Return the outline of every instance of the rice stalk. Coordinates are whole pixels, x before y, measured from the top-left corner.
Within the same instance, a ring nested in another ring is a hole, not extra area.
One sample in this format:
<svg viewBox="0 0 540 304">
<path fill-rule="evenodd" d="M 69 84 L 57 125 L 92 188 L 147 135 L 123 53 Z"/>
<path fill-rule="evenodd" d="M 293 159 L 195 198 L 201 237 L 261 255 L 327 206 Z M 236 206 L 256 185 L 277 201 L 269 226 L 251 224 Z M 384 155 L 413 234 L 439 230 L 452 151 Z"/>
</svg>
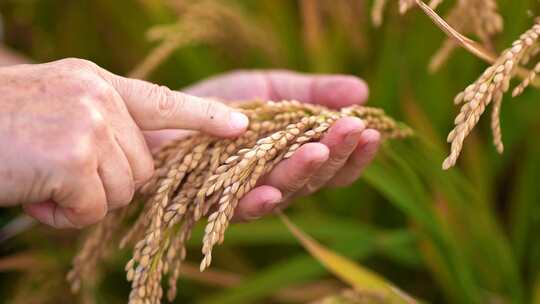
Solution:
<svg viewBox="0 0 540 304">
<path fill-rule="evenodd" d="M 419 5 L 436 23 L 443 20 L 444 24 L 438 24 L 440 28 L 445 29 L 444 23 L 448 25 L 447 29 L 453 31 L 443 43 L 439 49 L 432 57 L 428 67 L 429 71 L 434 72 L 438 70 L 448 59 L 457 46 L 464 44 L 456 40 L 456 38 L 468 40 L 465 37 L 460 37 L 455 33 L 474 34 L 479 38 L 482 43 L 480 49 L 492 50 L 492 45 L 491 40 L 493 36 L 499 33 L 503 30 L 503 19 L 499 12 L 496 0 L 457 0 L 455 5 L 450 11 L 444 20 L 437 15 L 434 11 L 442 2 L 442 0 L 431 0 L 429 5 L 417 0 L 399 0 L 400 13 L 404 14 L 416 5 Z M 372 9 L 372 23 L 376 26 L 382 25 L 384 10 L 387 0 L 375 0 Z M 481 50 L 478 50 L 470 44 L 470 46 L 478 55 L 486 57 Z M 472 42 L 467 40 L 465 43 Z"/>
<path fill-rule="evenodd" d="M 298 148 L 307 143 L 319 140 L 336 120 L 343 117 L 357 117 L 362 119 L 368 128 L 379 130 L 384 138 L 403 138 L 411 135 L 411 130 L 388 117 L 379 109 L 360 106 L 354 106 L 334 111 L 321 106 L 290 101 L 277 102 L 253 102 L 238 106 L 250 119 L 250 125 L 245 134 L 235 139 L 221 139 L 204 135 L 196 135 L 175 141 L 155 153 L 156 174 L 143 188 L 140 194 L 141 204 L 134 203 L 124 211 L 108 215 L 106 220 L 99 224 L 86 239 L 81 250 L 74 259 L 72 271 L 67 276 L 74 292 L 80 289 L 84 279 L 95 270 L 100 258 L 104 256 L 113 236 L 125 237 L 120 243 L 121 247 L 134 243 L 132 257 L 125 266 L 127 280 L 131 283 L 130 303 L 159 303 L 164 295 L 162 281 L 166 279 L 168 286 L 167 297 L 171 302 L 177 294 L 176 286 L 182 264 L 186 257 L 185 243 L 190 237 L 193 226 L 204 218 L 207 222 L 202 247 L 203 258 L 200 265 L 201 272 L 210 265 L 214 246 L 223 242 L 226 230 L 242 197 L 254 187 L 259 179 L 270 171 L 283 160 L 291 157 Z M 125 222 L 131 222 L 134 217 L 134 225 L 125 228 Z"/>
<path fill-rule="evenodd" d="M 461 152 L 464 140 L 476 125 L 480 117 L 491 102 L 495 103 L 493 108 L 492 119 L 492 129 L 494 137 L 494 143 L 499 153 L 503 153 L 503 148 L 499 117 L 503 94 L 509 90 L 511 79 L 516 75 L 519 65 L 526 61 L 530 60 L 530 54 L 539 43 L 540 31 L 540 19 L 536 19 L 534 26 L 521 35 L 519 39 L 514 42 L 510 48 L 504 51 L 495 61 L 493 65 L 487 68 L 484 72 L 474 83 L 470 85 L 462 92 L 457 95 L 455 99 L 455 104 L 462 104 L 460 112 L 454 121 L 455 127 L 449 134 L 447 139 L 451 146 L 451 153 L 443 163 L 443 168 L 447 169 L 454 166 Z M 524 83 L 516 88 L 515 95 L 521 91 L 534 79 L 535 75 L 532 75 L 525 79 L 526 85 Z"/>
<path fill-rule="evenodd" d="M 417 4 L 423 11 L 433 22 L 434 24 L 450 38 L 454 40 L 460 46 L 472 54 L 490 64 L 493 64 L 499 56 L 491 50 L 488 49 L 481 44 L 465 36 L 452 27 L 432 9 L 421 0 L 415 0 Z M 540 46 L 534 45 L 528 53 L 524 55 L 521 64 L 527 64 L 531 59 L 539 54 L 540 50 Z M 516 74 L 519 78 L 524 79 L 528 78 L 531 72 L 528 69 L 521 66 L 516 66 Z M 530 85 L 540 89 L 540 81 L 537 79 L 533 79 L 530 83 Z"/>
<path fill-rule="evenodd" d="M 536 64 L 531 72 L 525 67 L 531 60 L 536 59 L 540 51 L 540 18 L 536 18 L 534 25 L 520 36 L 518 40 L 514 41 L 511 47 L 502 52 L 501 55 L 496 55 L 490 50 L 481 44 L 463 35 L 449 24 L 421 0 L 415 0 L 417 4 L 432 21 L 456 43 L 473 54 L 491 64 L 477 80 L 456 96 L 455 104 L 463 104 L 460 111 L 454 122 L 455 126 L 446 139 L 451 145 L 450 155 L 444 161 L 442 167 L 446 170 L 455 165 L 463 147 L 463 143 L 465 139 L 476 125 L 488 105 L 493 102 L 491 129 L 493 134 L 493 142 L 498 152 L 502 153 L 504 149 L 502 138 L 500 120 L 500 112 L 504 94 L 509 90 L 511 81 L 515 76 L 524 80 L 513 90 L 512 96 L 517 97 L 530 85 L 540 88 L 540 82 L 536 80 L 536 75 L 540 69 L 540 62 Z"/>
<path fill-rule="evenodd" d="M 516 97 L 522 94 L 526 88 L 530 86 L 534 82 L 536 78 L 538 73 L 540 73 L 540 63 L 537 63 L 533 69 L 534 70 L 530 71 L 529 75 L 523 79 L 523 80 L 519 85 L 515 87 L 512 93 L 512 97 Z"/>
<path fill-rule="evenodd" d="M 475 34 L 486 48 L 492 49 L 491 42 L 491 38 L 503 30 L 503 19 L 498 11 L 497 2 L 494 0 L 459 0 L 455 6 L 450 11 L 445 19 L 454 29 L 464 34 Z M 430 61 L 429 69 L 432 73 L 437 70 L 446 62 L 453 51 L 458 45 L 453 39 L 447 38 L 440 49 L 435 53 Z"/>
<path fill-rule="evenodd" d="M 226 42 L 234 41 L 234 45 L 243 45 L 259 49 L 273 61 L 277 62 L 277 44 L 270 33 L 244 15 L 236 6 L 208 0 L 185 3 L 177 7 L 179 14 L 178 21 L 171 25 L 158 25 L 149 29 L 147 35 L 148 40 L 160 42 L 132 71 L 128 73 L 128 77 L 142 79 L 146 78 L 178 49 L 186 46 L 203 43 L 212 43 L 218 45 L 227 45 L 229 50 L 234 46 Z M 265 37 L 265 41 L 261 41 L 260 37 Z"/>
</svg>

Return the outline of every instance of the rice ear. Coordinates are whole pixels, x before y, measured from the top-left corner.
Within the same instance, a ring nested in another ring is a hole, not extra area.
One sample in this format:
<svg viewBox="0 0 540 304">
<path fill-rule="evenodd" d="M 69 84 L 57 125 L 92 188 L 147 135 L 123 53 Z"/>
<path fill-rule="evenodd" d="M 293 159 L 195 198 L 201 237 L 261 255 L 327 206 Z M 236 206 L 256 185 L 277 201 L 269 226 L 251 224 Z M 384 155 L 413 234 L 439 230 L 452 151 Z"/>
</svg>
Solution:
<svg viewBox="0 0 540 304">
<path fill-rule="evenodd" d="M 155 154 L 156 174 L 142 189 L 142 206 L 134 203 L 125 210 L 137 210 L 135 225 L 122 235 L 121 227 L 129 212 L 125 211 L 123 216 L 111 215 L 95 229 L 94 233 L 87 238 L 81 250 L 74 260 L 73 269 L 67 277 L 73 290 L 77 292 L 87 274 L 99 263 L 99 258 L 106 249 L 104 239 L 110 240 L 114 234 L 123 238 L 121 245 L 125 246 L 133 239 L 137 239 L 133 248 L 133 255 L 125 267 L 127 279 L 131 284 L 130 303 L 160 302 L 164 293 L 161 282 L 164 276 L 168 275 L 168 286 L 167 297 L 171 300 L 176 296 L 176 284 L 182 263 L 186 256 L 185 243 L 190 237 L 193 226 L 203 218 L 207 219 L 202 249 L 201 271 L 211 265 L 213 246 L 224 241 L 225 232 L 241 198 L 255 186 L 260 177 L 272 170 L 279 162 L 292 156 L 297 149 L 306 143 L 319 140 L 335 121 L 343 117 L 357 117 L 363 119 L 366 127 L 378 130 L 384 138 L 403 138 L 411 135 L 411 130 L 388 117 L 379 109 L 360 106 L 353 106 L 337 112 L 321 106 L 290 101 L 250 103 L 239 107 L 250 119 L 250 126 L 243 135 L 235 139 L 223 139 L 202 135 L 192 136 L 165 146 Z"/>
</svg>

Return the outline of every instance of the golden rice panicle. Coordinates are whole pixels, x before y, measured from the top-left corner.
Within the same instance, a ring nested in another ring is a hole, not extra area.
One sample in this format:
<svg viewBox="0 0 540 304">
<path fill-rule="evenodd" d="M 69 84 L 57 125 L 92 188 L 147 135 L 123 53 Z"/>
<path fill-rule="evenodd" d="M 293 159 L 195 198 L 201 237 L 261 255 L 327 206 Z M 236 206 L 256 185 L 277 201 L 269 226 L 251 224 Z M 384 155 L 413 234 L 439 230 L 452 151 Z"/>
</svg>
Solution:
<svg viewBox="0 0 540 304">
<path fill-rule="evenodd" d="M 173 239 L 172 243 L 167 252 L 166 259 L 166 266 L 169 273 L 167 297 L 170 302 L 172 302 L 176 296 L 177 292 L 177 282 L 180 275 L 180 270 L 182 262 L 186 259 L 186 243 L 191 236 L 191 234 L 195 221 L 193 216 L 188 216 L 186 220 L 183 224 L 177 236 Z"/>
<path fill-rule="evenodd" d="M 241 150 L 238 154 L 232 157 L 232 159 L 238 158 L 237 164 L 221 174 L 213 177 L 212 187 L 207 188 L 203 187 L 199 195 L 203 199 L 222 189 L 222 195 L 218 202 L 218 209 L 209 216 L 203 241 L 203 250 L 204 258 L 201 264 L 201 271 L 210 265 L 211 257 L 211 251 L 213 246 L 222 239 L 225 228 L 227 227 L 237 203 L 241 197 L 245 192 L 249 191 L 263 171 L 267 161 L 276 156 L 279 148 L 287 146 L 288 140 L 288 134 L 294 136 L 292 132 L 279 131 L 258 141 L 256 145 L 250 149 Z M 300 131 L 298 128 L 293 131 L 299 135 Z M 306 128 L 302 124 L 301 128 Z"/>
<path fill-rule="evenodd" d="M 534 47 L 538 43 L 538 39 L 540 34 L 540 20 L 536 19 L 534 26 L 521 35 L 519 39 L 512 44 L 512 47 L 504 51 L 500 57 L 479 77 L 479 79 L 456 96 L 455 101 L 456 104 L 463 104 L 459 114 L 455 119 L 455 127 L 449 134 L 447 139 L 451 146 L 451 150 L 450 154 L 443 163 L 443 169 L 448 169 L 454 166 L 461 152 L 464 140 L 476 125 L 480 117 L 491 102 L 495 100 L 494 112 L 492 116 L 492 127 L 494 135 L 494 143 L 498 151 L 502 152 L 503 148 L 500 131 L 499 113 L 502 100 L 502 95 L 509 90 L 510 82 L 521 62 Z"/>
<path fill-rule="evenodd" d="M 490 45 L 491 36 L 502 31 L 503 27 L 503 19 L 498 10 L 497 0 L 460 0 L 459 4 L 462 6 L 462 17 L 465 18 L 470 17 L 470 32 L 476 34 L 484 44 Z"/>
<path fill-rule="evenodd" d="M 516 97 L 522 94 L 527 87 L 535 80 L 537 76 L 540 71 L 540 62 L 535 65 L 535 67 L 530 72 L 528 76 L 517 86 L 516 86 L 513 91 L 511 96 Z"/>
<path fill-rule="evenodd" d="M 224 190 L 218 204 L 218 209 L 209 216 L 203 241 L 203 247 L 202 251 L 204 256 L 200 266 L 201 272 L 210 265 L 212 257 L 212 250 L 214 245 L 223 241 L 225 230 L 228 226 L 237 205 L 242 196 L 253 188 L 260 177 L 265 173 L 269 171 L 281 160 L 289 154 L 293 148 L 309 141 L 317 139 L 328 127 L 321 128 L 317 125 L 325 122 L 326 118 L 313 116 L 302 118 L 299 123 L 289 125 L 283 131 L 279 131 L 258 141 L 255 146 L 239 156 L 242 160 L 238 164 L 239 171 L 236 168 L 230 169 L 236 171 L 232 174 L 224 174 L 235 179 L 227 180 L 223 183 Z M 317 126 L 314 130 L 310 128 Z"/>
<path fill-rule="evenodd" d="M 362 106 L 354 106 L 341 109 L 341 117 L 351 116 L 361 118 L 365 124 L 366 128 L 377 130 L 381 135 L 383 139 L 403 139 L 413 135 L 412 129 L 404 125 L 397 122 L 393 119 L 387 116 L 383 110 L 377 108 Z"/>
<path fill-rule="evenodd" d="M 503 19 L 499 12 L 496 0 L 459 0 L 447 15 L 445 19 L 451 27 L 463 34 L 471 34 L 475 35 L 479 38 L 483 45 L 490 49 L 492 44 L 492 38 L 503 30 Z M 447 61 L 451 54 L 458 46 L 454 39 L 447 38 L 439 49 L 432 57 L 429 64 L 429 70 L 432 72 L 436 71 Z"/>
<path fill-rule="evenodd" d="M 80 286 L 81 282 L 95 267 L 98 261 L 96 253 L 104 252 L 102 248 L 121 227 L 126 218 L 125 214 L 137 212 L 135 220 L 122 236 L 120 248 L 134 240 L 133 255 L 125 267 L 127 279 L 131 284 L 129 304 L 148 303 L 159 303 L 165 293 L 161 283 L 165 277 L 168 283 L 167 298 L 172 301 L 177 293 L 176 286 L 182 263 L 186 257 L 185 243 L 190 237 L 193 226 L 204 217 L 208 219 L 203 239 L 201 271 L 211 264 L 213 246 L 223 242 L 225 233 L 240 199 L 255 186 L 259 178 L 270 171 L 281 161 L 292 156 L 295 151 L 306 143 L 319 140 L 337 119 L 344 117 L 357 117 L 363 119 L 367 127 L 379 130 L 384 138 L 401 138 L 412 134 L 409 129 L 385 115 L 382 110 L 360 106 L 352 106 L 337 112 L 319 105 L 305 104 L 294 101 L 277 102 L 254 102 L 235 105 L 250 118 L 250 126 L 242 136 L 234 139 L 221 139 L 209 136 L 192 136 L 165 146 L 154 154 L 156 168 L 155 175 L 142 190 L 142 205 L 133 204 L 123 212 L 108 217 L 87 239 L 83 248 L 75 259 L 74 267 L 68 276 L 75 292 Z"/>
<path fill-rule="evenodd" d="M 491 128 L 493 136 L 493 142 L 495 146 L 498 153 L 501 154 L 504 152 L 504 147 L 502 139 L 501 127 L 500 122 L 500 113 L 503 97 L 503 92 L 496 92 L 493 99 L 494 101 L 491 118 Z"/>
<path fill-rule="evenodd" d="M 487 49 L 492 49 L 492 41 L 493 36 L 501 32 L 503 28 L 503 19 L 498 10 L 497 0 L 455 0 L 456 3 L 447 15 L 445 19 L 451 27 L 461 33 L 476 35 Z M 429 65 L 429 70 L 433 72 L 439 69 L 447 60 L 453 51 L 458 45 L 453 39 L 446 39 L 439 50 L 433 55 Z M 383 20 L 384 10 L 388 3 L 388 0 L 374 0 L 371 10 L 371 19 L 374 26 L 380 26 Z M 416 0 L 398 0 L 399 12 L 403 15 L 417 4 Z M 442 0 L 431 0 L 428 5 L 434 10 L 444 1 Z"/>
<path fill-rule="evenodd" d="M 263 27 L 243 13 L 241 9 L 232 3 L 223 3 L 219 1 L 207 0 L 185 1 L 181 4 L 177 2 L 173 3 L 179 15 L 178 21 L 171 25 L 161 25 L 151 28 L 147 35 L 150 41 L 159 41 L 159 43 L 128 75 L 133 78 L 148 78 L 152 72 L 170 57 L 176 50 L 193 44 L 210 43 L 218 46 L 229 45 L 223 50 L 239 52 L 247 48 L 255 48 L 261 50 L 271 60 L 275 62 L 279 61 L 279 46 L 271 31 Z M 243 47 L 230 48 L 230 43 L 222 43 L 234 38 L 236 44 Z M 266 37 L 263 42 L 258 38 L 262 36 Z"/>
<path fill-rule="evenodd" d="M 72 268 L 68 273 L 66 278 L 73 293 L 77 293 L 81 288 L 83 280 L 91 280 L 97 275 L 99 263 L 105 256 L 113 243 L 114 233 L 119 227 L 127 214 L 131 211 L 129 207 L 124 209 L 108 214 L 106 218 L 98 224 L 85 238 L 81 248 L 73 260 L 73 264 Z"/>
<path fill-rule="evenodd" d="M 132 291 L 130 294 L 130 302 L 135 303 L 140 300 L 160 300 L 162 295 L 161 281 L 163 269 L 163 263 L 162 258 L 164 250 L 168 247 L 170 239 L 167 221 L 167 208 L 174 199 L 174 194 L 189 174 L 198 168 L 202 164 L 207 164 L 205 157 L 208 145 L 214 140 L 212 137 L 200 137 L 200 142 L 192 148 L 191 153 L 186 154 L 181 160 L 174 160 L 166 176 L 159 181 L 159 186 L 156 192 L 149 200 L 152 207 L 146 215 L 152 218 L 147 228 L 143 239 L 136 244 L 133 257 L 126 266 L 127 275 L 128 281 L 132 282 Z M 187 177 L 188 181 L 191 176 Z"/>
</svg>

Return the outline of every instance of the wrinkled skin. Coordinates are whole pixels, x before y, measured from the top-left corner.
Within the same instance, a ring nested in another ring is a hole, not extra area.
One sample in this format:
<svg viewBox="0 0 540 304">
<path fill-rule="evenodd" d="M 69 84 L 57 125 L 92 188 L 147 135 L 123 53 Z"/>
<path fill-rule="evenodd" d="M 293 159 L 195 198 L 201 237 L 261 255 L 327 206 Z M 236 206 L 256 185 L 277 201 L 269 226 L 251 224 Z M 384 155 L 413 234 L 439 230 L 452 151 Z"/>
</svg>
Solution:
<svg viewBox="0 0 540 304">
<path fill-rule="evenodd" d="M 68 59 L 50 63 L 35 65 L 17 65 L 0 69 L 0 141 L 2 148 L 0 155 L 0 206 L 21 204 L 26 212 L 40 221 L 58 228 L 71 227 L 80 227 L 94 223 L 103 218 L 108 211 L 127 204 L 131 201 L 136 188 L 153 175 L 153 164 L 151 155 L 141 130 L 155 130 L 169 128 L 198 130 L 220 136 L 236 136 L 245 131 L 248 123 L 247 117 L 220 103 L 172 91 L 166 88 L 141 81 L 128 79 L 114 75 L 87 61 L 75 59 Z"/>
<path fill-rule="evenodd" d="M 169 139 L 185 135 L 187 130 L 195 130 L 222 137 L 240 136 L 247 126 L 247 118 L 224 104 L 195 96 L 209 96 L 232 100 L 258 98 L 277 100 L 291 99 L 322 104 L 335 108 L 364 102 L 367 97 L 367 88 L 363 82 L 350 76 L 311 76 L 282 72 L 238 72 L 210 79 L 187 89 L 181 93 L 143 81 L 124 78 L 113 74 L 88 61 L 76 59 L 66 59 L 45 64 L 33 65 L 19 65 L 0 68 L 0 141 L 2 148 L 0 155 L 0 206 L 22 205 L 26 213 L 44 223 L 58 228 L 81 227 L 92 224 L 102 219 L 108 211 L 128 204 L 137 188 L 153 174 L 153 166 L 150 151 Z M 320 143 L 311 143 L 304 146 L 290 159 L 283 162 L 240 202 L 236 216 L 237 221 L 253 219 L 285 206 L 295 196 L 308 194 L 326 185 L 345 186 L 357 179 L 362 169 L 374 156 L 378 146 L 379 134 L 373 130 L 366 130 L 359 119 L 346 118 L 338 121 Z"/>
</svg>

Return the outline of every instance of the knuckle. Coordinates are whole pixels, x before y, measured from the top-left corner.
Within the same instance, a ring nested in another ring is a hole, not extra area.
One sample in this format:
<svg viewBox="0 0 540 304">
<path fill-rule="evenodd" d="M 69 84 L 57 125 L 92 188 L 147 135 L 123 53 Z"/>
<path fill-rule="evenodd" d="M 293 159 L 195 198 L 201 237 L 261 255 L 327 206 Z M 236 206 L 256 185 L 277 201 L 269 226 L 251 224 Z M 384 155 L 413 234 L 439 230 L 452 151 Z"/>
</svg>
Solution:
<svg viewBox="0 0 540 304">
<path fill-rule="evenodd" d="M 83 96 L 88 96 L 99 100 L 107 97 L 110 97 L 113 90 L 112 86 L 99 75 L 100 68 L 94 63 L 87 60 L 75 58 L 66 58 L 58 61 L 59 69 L 55 70 L 57 80 L 60 81 L 63 88 L 63 92 L 72 96 L 78 97 Z"/>
<path fill-rule="evenodd" d="M 109 127 L 103 114 L 93 106 L 92 106 L 91 102 L 83 101 L 82 102 L 85 107 L 84 112 L 84 119 L 81 119 L 80 125 L 81 132 L 91 138 L 106 138 L 109 133 Z"/>
<path fill-rule="evenodd" d="M 48 165 L 52 166 L 55 170 L 59 170 L 59 174 L 66 174 L 78 176 L 88 173 L 93 168 L 96 157 L 95 148 L 92 144 L 93 141 L 85 129 L 84 132 L 79 125 L 66 125 L 66 132 L 58 134 L 57 132 L 54 137 L 44 143 L 44 149 L 48 152 L 41 155 L 41 161 Z"/>
<path fill-rule="evenodd" d="M 75 100 L 83 96 L 87 95 L 88 91 L 87 86 L 87 82 L 88 76 L 82 76 L 83 72 L 72 72 L 74 71 L 58 76 L 59 88 L 61 88 L 60 93 L 68 96 L 72 96 Z"/>
<path fill-rule="evenodd" d="M 106 101 L 111 99 L 115 91 L 113 87 L 107 82 L 103 79 L 95 72 L 89 69 L 80 69 L 73 71 L 73 75 L 71 85 L 77 90 L 78 96 L 92 99 L 95 101 Z"/>
<path fill-rule="evenodd" d="M 86 206 L 76 207 L 70 208 L 70 212 L 71 216 L 70 222 L 77 228 L 82 228 L 86 226 L 94 224 L 102 220 L 106 216 L 107 212 L 107 207 L 105 202 L 97 202 L 91 206 Z"/>
<path fill-rule="evenodd" d="M 114 91 L 113 87 L 94 72 L 89 69 L 85 69 L 84 68 L 72 70 L 60 79 L 62 88 L 62 93 L 73 97 L 77 99 L 90 99 L 96 102 L 101 102 L 110 100 L 113 97 Z"/>
<path fill-rule="evenodd" d="M 120 207 L 128 205 L 132 200 L 134 196 L 135 192 L 135 187 L 133 181 L 130 180 L 130 181 L 125 184 L 122 188 L 117 191 L 118 195 L 114 202 L 109 202 L 119 207 Z"/>
<path fill-rule="evenodd" d="M 77 68 L 92 68 L 96 67 L 96 64 L 88 60 L 84 59 L 69 57 L 71 58 L 66 58 L 58 61 L 59 63 L 70 67 Z"/>
<path fill-rule="evenodd" d="M 180 98 L 176 98 L 173 96 L 174 94 L 170 89 L 164 86 L 153 84 L 150 90 L 150 95 L 154 101 L 154 107 L 157 114 L 159 118 L 168 119 L 174 116 L 177 111 L 177 109 L 183 105 L 183 100 Z"/>
<path fill-rule="evenodd" d="M 95 216 L 96 222 L 102 220 L 107 214 L 108 208 L 104 201 L 103 203 L 97 205 L 96 208 L 96 218 Z"/>
<path fill-rule="evenodd" d="M 84 88 L 85 90 L 84 95 L 85 95 L 97 101 L 104 102 L 112 99 L 114 95 L 115 91 L 112 86 L 105 81 L 100 78 L 95 76 L 96 75 L 92 75 L 88 77 L 88 78 Z"/>
<path fill-rule="evenodd" d="M 73 124 L 75 125 L 73 132 L 79 132 L 85 135 L 103 135 L 107 133 L 109 129 L 107 121 L 99 106 L 96 105 L 94 99 L 85 97 L 79 98 L 78 108 L 75 115 Z"/>
<path fill-rule="evenodd" d="M 107 214 L 108 209 L 105 203 L 99 203 L 101 204 L 96 204 L 95 208 L 90 217 L 88 217 L 88 221 L 83 224 L 88 225 L 94 224 L 104 219 Z"/>
<path fill-rule="evenodd" d="M 139 173 L 138 171 L 138 174 L 136 182 L 137 185 L 141 185 L 151 179 L 154 174 L 154 164 L 150 156 L 149 158 L 148 156 L 147 160 L 141 162 L 141 168 Z"/>
<path fill-rule="evenodd" d="M 94 207 L 90 221 L 93 223 L 95 223 L 103 219 L 107 214 L 108 209 L 105 201 L 102 201 L 95 204 Z"/>
<path fill-rule="evenodd" d="M 76 58 L 72 57 L 68 57 L 68 58 L 61 59 L 55 62 L 58 64 L 68 66 L 80 66 L 80 63 L 81 59 Z"/>
<path fill-rule="evenodd" d="M 65 152 L 61 156 L 60 161 L 65 168 L 76 170 L 85 173 L 89 170 L 93 168 L 93 164 L 95 159 L 95 155 L 94 151 L 89 144 L 86 143 L 86 141 L 79 141 L 78 143 L 74 143 L 71 147 L 66 147 Z"/>
</svg>

